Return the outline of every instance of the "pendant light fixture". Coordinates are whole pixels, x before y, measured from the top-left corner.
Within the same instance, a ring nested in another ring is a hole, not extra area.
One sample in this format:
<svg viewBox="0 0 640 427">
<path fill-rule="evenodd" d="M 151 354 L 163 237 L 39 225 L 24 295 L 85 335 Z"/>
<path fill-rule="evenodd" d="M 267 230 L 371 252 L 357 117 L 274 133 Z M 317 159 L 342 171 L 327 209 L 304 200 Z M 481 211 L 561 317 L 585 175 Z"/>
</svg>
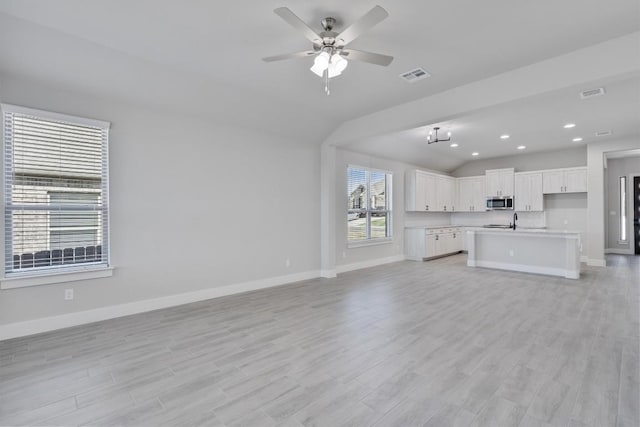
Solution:
<svg viewBox="0 0 640 427">
<path fill-rule="evenodd" d="M 432 144 L 433 143 L 450 141 L 451 137 L 451 132 L 447 132 L 447 138 L 445 139 L 439 139 L 438 136 L 438 132 L 440 128 L 441 127 L 434 127 L 433 130 L 435 131 L 435 135 L 433 134 L 434 132 L 430 130 L 427 139 L 428 144 Z"/>
</svg>

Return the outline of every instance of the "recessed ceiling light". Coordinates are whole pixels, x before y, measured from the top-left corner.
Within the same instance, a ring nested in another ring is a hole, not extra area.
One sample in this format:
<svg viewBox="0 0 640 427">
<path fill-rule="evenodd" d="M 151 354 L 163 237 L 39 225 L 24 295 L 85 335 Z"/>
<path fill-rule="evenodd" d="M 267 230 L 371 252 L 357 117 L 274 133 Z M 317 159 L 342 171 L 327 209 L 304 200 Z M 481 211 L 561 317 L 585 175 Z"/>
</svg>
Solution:
<svg viewBox="0 0 640 427">
<path fill-rule="evenodd" d="M 575 137 L 577 138 L 573 138 L 572 141 L 575 142 L 580 142 L 584 139 L 580 137 Z"/>
<path fill-rule="evenodd" d="M 455 148 L 459 146 L 457 143 L 454 143 L 450 144 L 450 147 Z"/>
<path fill-rule="evenodd" d="M 480 154 L 478 152 L 474 152 L 473 151 L 472 156 L 477 156 Z"/>
<path fill-rule="evenodd" d="M 567 123 L 569 124 L 565 124 L 564 127 L 565 129 L 569 129 L 574 127 L 577 126 L 573 123 Z"/>
<path fill-rule="evenodd" d="M 510 136 L 511 135 L 505 134 L 504 134 L 499 137 L 502 139 L 508 139 Z"/>
<path fill-rule="evenodd" d="M 526 146 L 522 145 L 517 147 L 518 150 L 522 150 L 526 149 Z"/>
</svg>

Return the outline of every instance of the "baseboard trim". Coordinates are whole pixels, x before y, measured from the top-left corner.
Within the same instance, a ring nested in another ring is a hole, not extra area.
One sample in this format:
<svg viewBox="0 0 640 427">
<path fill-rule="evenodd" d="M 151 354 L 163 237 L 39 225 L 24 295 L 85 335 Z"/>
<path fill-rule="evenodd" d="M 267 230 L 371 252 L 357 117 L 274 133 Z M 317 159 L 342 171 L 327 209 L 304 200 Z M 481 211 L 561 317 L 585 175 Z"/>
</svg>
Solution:
<svg viewBox="0 0 640 427">
<path fill-rule="evenodd" d="M 607 248 L 609 249 L 605 249 L 605 254 L 612 254 L 629 255 L 633 255 L 634 253 L 633 249 L 612 248 Z"/>
<path fill-rule="evenodd" d="M 321 270 L 320 273 L 320 277 L 325 278 L 335 278 L 337 275 L 336 270 L 334 269 L 330 270 Z"/>
<path fill-rule="evenodd" d="M 395 262 L 404 261 L 406 257 L 402 254 L 399 255 L 388 257 L 369 260 L 361 262 L 343 265 L 336 266 L 336 271 L 338 274 L 351 271 L 363 269 Z"/>
<path fill-rule="evenodd" d="M 213 288 L 155 298 L 60 315 L 13 323 L 0 325 L 0 341 L 15 338 L 22 337 L 90 323 L 172 307 L 215 298 L 279 286 L 320 277 L 320 271 L 310 271 L 293 274 L 251 281 Z"/>
<path fill-rule="evenodd" d="M 606 260 L 602 259 L 588 259 L 587 264 L 587 265 L 591 266 L 600 267 L 606 267 Z"/>
<path fill-rule="evenodd" d="M 505 270 L 529 273 L 556 276 L 572 279 L 578 279 L 580 275 L 580 271 L 574 271 L 569 269 L 561 268 L 545 267 L 532 265 L 514 264 L 480 260 L 476 260 L 475 262 L 470 261 L 466 264 L 470 267 L 481 267 L 485 268 Z"/>
</svg>

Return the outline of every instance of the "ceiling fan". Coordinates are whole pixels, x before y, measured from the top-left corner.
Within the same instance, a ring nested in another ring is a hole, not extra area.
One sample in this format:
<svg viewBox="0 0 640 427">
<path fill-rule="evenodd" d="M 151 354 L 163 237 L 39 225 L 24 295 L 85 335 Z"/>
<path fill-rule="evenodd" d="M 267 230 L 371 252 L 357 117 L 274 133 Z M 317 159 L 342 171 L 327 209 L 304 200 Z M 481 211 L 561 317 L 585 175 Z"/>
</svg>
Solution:
<svg viewBox="0 0 640 427">
<path fill-rule="evenodd" d="M 347 48 L 345 47 L 367 30 L 380 22 L 389 16 L 386 10 L 379 6 L 375 6 L 357 21 L 339 33 L 333 31 L 336 21 L 334 17 L 328 17 L 322 20 L 321 24 L 324 31 L 317 33 L 313 30 L 287 7 L 281 7 L 274 10 L 275 13 L 296 29 L 300 30 L 307 39 L 312 42 L 312 49 L 304 51 L 262 58 L 266 62 L 270 62 L 289 59 L 315 56 L 314 63 L 310 70 L 319 76 L 325 78 L 325 92 L 329 95 L 329 79 L 340 75 L 348 65 L 348 60 L 354 60 L 384 66 L 389 65 L 393 60 L 392 56 L 385 55 Z"/>
</svg>

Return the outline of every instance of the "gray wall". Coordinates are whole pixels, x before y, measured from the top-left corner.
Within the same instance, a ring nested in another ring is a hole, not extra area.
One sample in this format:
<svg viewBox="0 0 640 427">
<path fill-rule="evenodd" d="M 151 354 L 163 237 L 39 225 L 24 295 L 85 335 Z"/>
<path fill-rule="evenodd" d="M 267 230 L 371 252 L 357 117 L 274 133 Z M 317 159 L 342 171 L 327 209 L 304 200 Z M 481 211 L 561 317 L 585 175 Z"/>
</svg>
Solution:
<svg viewBox="0 0 640 427">
<path fill-rule="evenodd" d="M 155 111 L 79 93 L 69 93 L 36 82 L 0 76 L 0 101 L 7 103 L 103 120 L 111 122 L 110 140 L 111 252 L 114 275 L 108 278 L 0 291 L 0 325 L 251 281 L 319 270 L 319 146 L 304 141 L 290 140 L 246 129 L 163 111 Z M 64 288 L 75 288 L 75 300 L 64 302 Z"/>
<path fill-rule="evenodd" d="M 503 157 L 471 161 L 461 166 L 452 172 L 452 175 L 458 177 L 482 175 L 489 169 L 495 169 L 511 167 L 515 168 L 516 172 L 522 172 L 558 168 L 587 166 L 587 151 L 586 146 L 582 146 L 570 149 L 546 152 L 529 153 Z"/>
<path fill-rule="evenodd" d="M 619 203 L 619 190 L 618 185 L 620 176 L 626 176 L 628 181 L 627 188 L 627 209 L 628 221 L 627 234 L 630 240 L 633 238 L 632 224 L 633 218 L 629 216 L 633 206 L 632 180 L 629 176 L 633 174 L 640 175 L 640 157 L 628 157 L 630 158 L 610 159 L 607 162 L 607 169 L 605 175 L 605 198 L 607 205 L 605 215 L 605 219 L 607 223 L 606 230 L 607 235 L 606 242 L 607 249 L 627 251 L 632 250 L 631 240 L 624 244 L 618 243 L 619 239 L 620 210 Z"/>
</svg>

